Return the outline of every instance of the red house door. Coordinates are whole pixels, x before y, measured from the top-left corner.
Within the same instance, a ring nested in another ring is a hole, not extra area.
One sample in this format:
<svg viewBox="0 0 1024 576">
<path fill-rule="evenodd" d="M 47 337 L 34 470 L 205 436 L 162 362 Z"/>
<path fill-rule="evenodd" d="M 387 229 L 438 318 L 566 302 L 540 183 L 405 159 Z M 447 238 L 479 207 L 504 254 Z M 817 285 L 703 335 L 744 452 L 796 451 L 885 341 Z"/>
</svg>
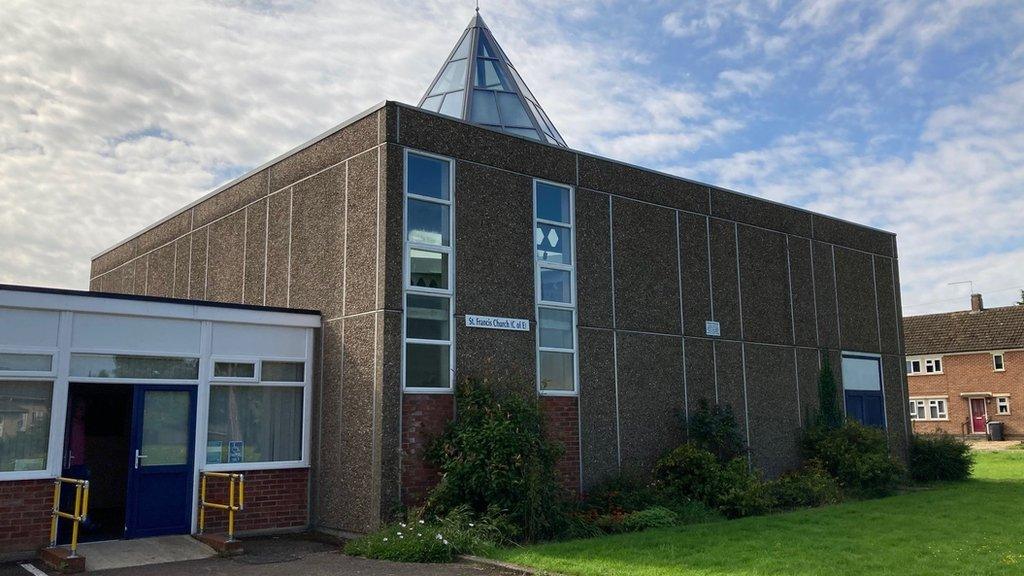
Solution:
<svg viewBox="0 0 1024 576">
<path fill-rule="evenodd" d="M 982 398 L 970 398 L 971 413 L 972 431 L 974 433 L 986 433 L 987 418 L 986 417 L 986 401 Z"/>
</svg>

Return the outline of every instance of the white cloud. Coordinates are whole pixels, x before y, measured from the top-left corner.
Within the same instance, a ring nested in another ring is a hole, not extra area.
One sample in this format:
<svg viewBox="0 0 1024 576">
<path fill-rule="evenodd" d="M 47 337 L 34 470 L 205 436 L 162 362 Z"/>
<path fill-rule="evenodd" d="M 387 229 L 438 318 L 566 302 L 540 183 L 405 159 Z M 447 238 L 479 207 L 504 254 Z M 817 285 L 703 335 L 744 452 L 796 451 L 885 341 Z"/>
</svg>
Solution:
<svg viewBox="0 0 1024 576">
<path fill-rule="evenodd" d="M 747 70 L 737 70 L 733 69 L 721 71 L 718 75 L 718 82 L 715 89 L 715 96 L 724 98 L 737 94 L 743 94 L 751 96 L 761 93 L 772 83 L 773 75 L 764 69 L 756 68 Z"/>
<path fill-rule="evenodd" d="M 799 133 L 778 139 L 771 147 L 743 152 L 692 167 L 677 167 L 675 172 L 897 232 L 906 312 L 916 314 L 964 307 L 964 302 L 946 300 L 953 291 L 947 283 L 972 279 L 980 291 L 1001 290 L 989 299 L 990 304 L 1006 304 L 1016 295 L 1012 287 L 1024 287 L 1024 227 L 1020 224 L 1024 208 L 1024 79 L 999 86 L 966 102 L 937 110 L 931 114 L 914 153 L 905 158 L 878 156 L 859 150 L 853 143 L 821 133 Z"/>
</svg>

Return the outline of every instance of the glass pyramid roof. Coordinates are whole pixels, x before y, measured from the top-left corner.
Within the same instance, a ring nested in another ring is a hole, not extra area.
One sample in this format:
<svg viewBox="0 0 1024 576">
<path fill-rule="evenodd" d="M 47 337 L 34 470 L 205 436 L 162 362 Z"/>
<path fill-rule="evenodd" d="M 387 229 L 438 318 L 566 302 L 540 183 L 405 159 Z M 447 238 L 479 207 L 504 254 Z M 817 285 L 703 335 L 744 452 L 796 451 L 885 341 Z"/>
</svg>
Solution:
<svg viewBox="0 0 1024 576">
<path fill-rule="evenodd" d="M 438 74 L 418 105 L 421 108 L 513 134 L 560 146 L 567 147 L 561 136 L 526 85 L 477 11 Z"/>
</svg>

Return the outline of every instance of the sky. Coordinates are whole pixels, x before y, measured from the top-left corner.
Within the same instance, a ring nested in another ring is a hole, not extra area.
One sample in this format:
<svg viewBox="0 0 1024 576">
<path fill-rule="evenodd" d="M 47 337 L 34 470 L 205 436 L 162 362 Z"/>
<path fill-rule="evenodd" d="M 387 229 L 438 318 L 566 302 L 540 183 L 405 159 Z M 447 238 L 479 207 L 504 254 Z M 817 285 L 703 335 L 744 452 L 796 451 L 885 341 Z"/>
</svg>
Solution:
<svg viewBox="0 0 1024 576">
<path fill-rule="evenodd" d="M 984 294 L 987 306 L 1014 304 L 1024 286 L 1024 4 L 1017 0 L 805 0 L 616 1 L 612 0 L 482 0 L 480 13 L 571 147 L 889 230 L 897 234 L 905 315 L 966 309 L 971 288 Z M 361 1 L 339 0 L 116 2 L 101 0 L 3 0 L 0 4 L 0 243 L 0 282 L 87 289 L 90 257 L 215 188 L 383 100 L 417 103 L 473 13 L 474 0 Z"/>
</svg>

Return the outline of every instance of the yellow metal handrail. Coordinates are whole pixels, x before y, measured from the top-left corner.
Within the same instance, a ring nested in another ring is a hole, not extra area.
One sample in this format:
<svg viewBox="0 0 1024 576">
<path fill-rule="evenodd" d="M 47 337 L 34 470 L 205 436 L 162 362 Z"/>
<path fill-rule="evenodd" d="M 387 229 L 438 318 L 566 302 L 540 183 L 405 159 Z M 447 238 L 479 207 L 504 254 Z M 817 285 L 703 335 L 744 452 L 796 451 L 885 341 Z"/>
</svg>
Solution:
<svg viewBox="0 0 1024 576">
<path fill-rule="evenodd" d="M 57 544 L 58 524 L 60 518 L 70 519 L 73 523 L 70 546 L 70 557 L 77 557 L 77 548 L 80 523 L 84 522 L 88 516 L 89 493 L 89 481 L 63 477 L 57 477 L 54 483 L 54 500 L 52 510 L 52 515 L 50 535 L 50 546 L 55 548 Z M 74 514 L 68 513 L 60 510 L 61 493 L 63 484 L 71 484 L 75 486 L 75 493 Z"/>
<path fill-rule="evenodd" d="M 199 513 L 199 534 L 203 534 L 205 529 L 206 508 L 224 510 L 228 511 L 228 542 L 234 541 L 234 525 L 235 513 L 244 510 L 244 474 L 211 472 L 201 471 L 201 479 Z M 229 479 L 228 492 L 228 504 L 210 502 L 206 500 L 208 477 L 219 478 L 225 478 Z"/>
</svg>

